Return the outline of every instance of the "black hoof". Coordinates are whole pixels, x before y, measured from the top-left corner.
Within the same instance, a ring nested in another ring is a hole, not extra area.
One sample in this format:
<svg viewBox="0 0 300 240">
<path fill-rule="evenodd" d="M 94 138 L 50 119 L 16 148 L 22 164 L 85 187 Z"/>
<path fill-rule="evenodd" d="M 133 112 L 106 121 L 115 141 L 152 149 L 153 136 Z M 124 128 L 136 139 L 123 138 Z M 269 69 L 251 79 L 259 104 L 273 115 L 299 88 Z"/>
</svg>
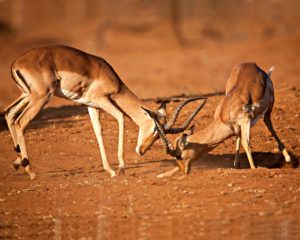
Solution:
<svg viewBox="0 0 300 240">
<path fill-rule="evenodd" d="M 239 169 L 240 167 L 240 162 L 234 162 L 234 167 L 235 169 Z"/>
<path fill-rule="evenodd" d="M 236 169 L 240 169 L 240 165 L 234 165 L 235 170 Z"/>
<path fill-rule="evenodd" d="M 20 165 L 21 164 L 13 163 L 12 165 L 15 170 L 17 171 L 19 169 Z"/>
</svg>

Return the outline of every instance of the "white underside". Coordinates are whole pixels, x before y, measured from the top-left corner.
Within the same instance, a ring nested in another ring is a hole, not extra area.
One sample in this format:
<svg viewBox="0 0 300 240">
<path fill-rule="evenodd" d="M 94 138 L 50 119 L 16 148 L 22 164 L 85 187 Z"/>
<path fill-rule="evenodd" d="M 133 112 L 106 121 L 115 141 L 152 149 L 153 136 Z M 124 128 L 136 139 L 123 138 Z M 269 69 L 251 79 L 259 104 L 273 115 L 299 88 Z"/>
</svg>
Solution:
<svg viewBox="0 0 300 240">
<path fill-rule="evenodd" d="M 60 89 L 60 91 L 56 92 L 56 94 L 57 96 L 65 98 L 70 100 L 74 102 L 86 105 L 90 107 L 99 108 L 99 105 L 96 103 L 86 98 L 82 97 L 78 94 L 65 89 Z"/>
<path fill-rule="evenodd" d="M 98 108 L 100 106 L 99 105 L 91 100 L 81 96 L 81 95 L 76 92 L 73 92 L 67 89 L 71 89 L 76 85 L 80 85 L 84 82 L 88 80 L 86 76 L 81 75 L 77 73 L 65 71 L 59 71 L 58 74 L 62 80 L 61 79 L 60 86 L 60 87 L 56 89 L 55 94 L 56 96 L 64 98 L 72 101 L 75 102 L 86 105 L 90 107 Z"/>
</svg>

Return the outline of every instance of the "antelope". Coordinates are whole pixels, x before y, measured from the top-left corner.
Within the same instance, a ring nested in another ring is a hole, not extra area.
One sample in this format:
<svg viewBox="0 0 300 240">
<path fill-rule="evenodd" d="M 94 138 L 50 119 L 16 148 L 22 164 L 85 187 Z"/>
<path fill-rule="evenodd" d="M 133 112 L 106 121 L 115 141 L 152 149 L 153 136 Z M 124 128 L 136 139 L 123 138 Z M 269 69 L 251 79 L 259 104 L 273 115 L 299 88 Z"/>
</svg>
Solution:
<svg viewBox="0 0 300 240">
<path fill-rule="evenodd" d="M 110 167 L 105 150 L 100 119 L 100 109 L 104 110 L 115 118 L 118 122 L 119 133 L 118 148 L 118 174 L 123 173 L 125 169 L 123 144 L 124 140 L 124 115 L 127 116 L 137 124 L 139 129 L 136 151 L 138 155 L 143 155 L 159 137 L 154 121 L 143 108 L 147 108 L 144 102 L 140 99 L 125 85 L 111 66 L 103 58 L 88 54 L 77 49 L 65 46 L 50 46 L 32 49 L 14 61 L 11 68 L 12 76 L 22 93 L 17 99 L 4 110 L 5 118 L 14 144 L 14 148 L 18 156 L 12 165 L 17 171 L 21 165 L 32 180 L 37 176 L 32 170 L 27 153 L 24 134 L 27 126 L 47 103 L 48 103 L 53 95 L 73 101 L 87 106 L 100 151 L 103 167 L 112 177 L 116 176 L 115 171 Z M 171 118 L 167 122 L 166 113 L 166 104 L 164 103 L 153 113 L 160 122 L 160 124 L 164 124 L 164 131 L 170 133 L 178 133 L 184 131 L 197 113 L 201 109 L 200 105 L 183 124 L 181 128 L 172 128 L 181 109 L 188 103 L 196 100 L 200 98 L 186 99 L 175 109 Z"/>
<path fill-rule="evenodd" d="M 215 110 L 214 119 L 207 127 L 197 132 L 193 133 L 194 128 L 192 127 L 181 134 L 174 142 L 174 148 L 166 136 L 166 133 L 157 118 L 155 114 L 148 110 L 148 112 L 154 120 L 159 132 L 159 136 L 162 138 L 166 152 L 176 159 L 177 167 L 167 172 L 158 175 L 159 178 L 172 176 L 180 170 L 185 174 L 189 174 L 191 162 L 213 149 L 220 143 L 232 136 L 236 136 L 236 150 L 234 164 L 234 168 L 239 168 L 240 164 L 239 157 L 240 141 L 245 150 L 251 169 L 257 168 L 253 160 L 249 145 L 250 141 L 250 129 L 256 123 L 258 119 L 263 118 L 265 124 L 277 143 L 280 150 L 284 156 L 287 163 L 291 163 L 291 159 L 284 145 L 279 138 L 274 130 L 271 118 L 272 109 L 274 104 L 274 91 L 272 82 L 270 77 L 274 67 L 269 70 L 268 74 L 261 69 L 254 63 L 243 63 L 234 67 L 228 80 L 226 86 L 226 92 L 225 96 L 220 102 Z"/>
</svg>

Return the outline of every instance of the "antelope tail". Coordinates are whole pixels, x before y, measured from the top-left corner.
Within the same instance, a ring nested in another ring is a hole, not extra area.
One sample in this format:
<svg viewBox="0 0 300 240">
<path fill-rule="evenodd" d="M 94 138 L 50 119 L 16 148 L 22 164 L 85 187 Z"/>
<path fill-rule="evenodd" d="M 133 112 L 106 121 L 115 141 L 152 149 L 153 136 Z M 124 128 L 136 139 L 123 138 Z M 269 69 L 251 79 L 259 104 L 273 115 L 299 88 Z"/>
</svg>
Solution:
<svg viewBox="0 0 300 240">
<path fill-rule="evenodd" d="M 268 73 L 268 75 L 270 78 L 275 68 L 273 65 L 269 70 Z"/>
</svg>

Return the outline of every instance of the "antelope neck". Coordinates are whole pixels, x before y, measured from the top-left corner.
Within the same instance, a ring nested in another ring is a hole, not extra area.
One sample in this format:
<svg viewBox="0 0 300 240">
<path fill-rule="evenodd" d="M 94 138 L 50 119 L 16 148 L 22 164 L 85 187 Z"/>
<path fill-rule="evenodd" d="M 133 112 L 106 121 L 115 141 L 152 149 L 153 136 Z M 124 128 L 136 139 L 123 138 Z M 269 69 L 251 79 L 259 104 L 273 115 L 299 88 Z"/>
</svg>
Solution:
<svg viewBox="0 0 300 240">
<path fill-rule="evenodd" d="M 209 149 L 213 149 L 215 147 L 221 142 L 234 135 L 234 131 L 226 124 L 221 121 L 221 120 L 217 119 L 210 123 L 208 126 L 187 138 L 187 142 L 192 143 L 196 143 L 206 145 Z"/>
<path fill-rule="evenodd" d="M 142 110 L 142 107 L 147 108 L 149 107 L 145 105 L 143 101 L 139 99 L 136 95 L 125 86 L 123 86 L 122 90 L 117 94 L 116 94 L 111 97 L 120 108 L 121 109 L 140 127 L 142 127 L 147 120 L 152 121 L 152 119 L 148 117 L 147 116 L 144 110 Z"/>
</svg>

